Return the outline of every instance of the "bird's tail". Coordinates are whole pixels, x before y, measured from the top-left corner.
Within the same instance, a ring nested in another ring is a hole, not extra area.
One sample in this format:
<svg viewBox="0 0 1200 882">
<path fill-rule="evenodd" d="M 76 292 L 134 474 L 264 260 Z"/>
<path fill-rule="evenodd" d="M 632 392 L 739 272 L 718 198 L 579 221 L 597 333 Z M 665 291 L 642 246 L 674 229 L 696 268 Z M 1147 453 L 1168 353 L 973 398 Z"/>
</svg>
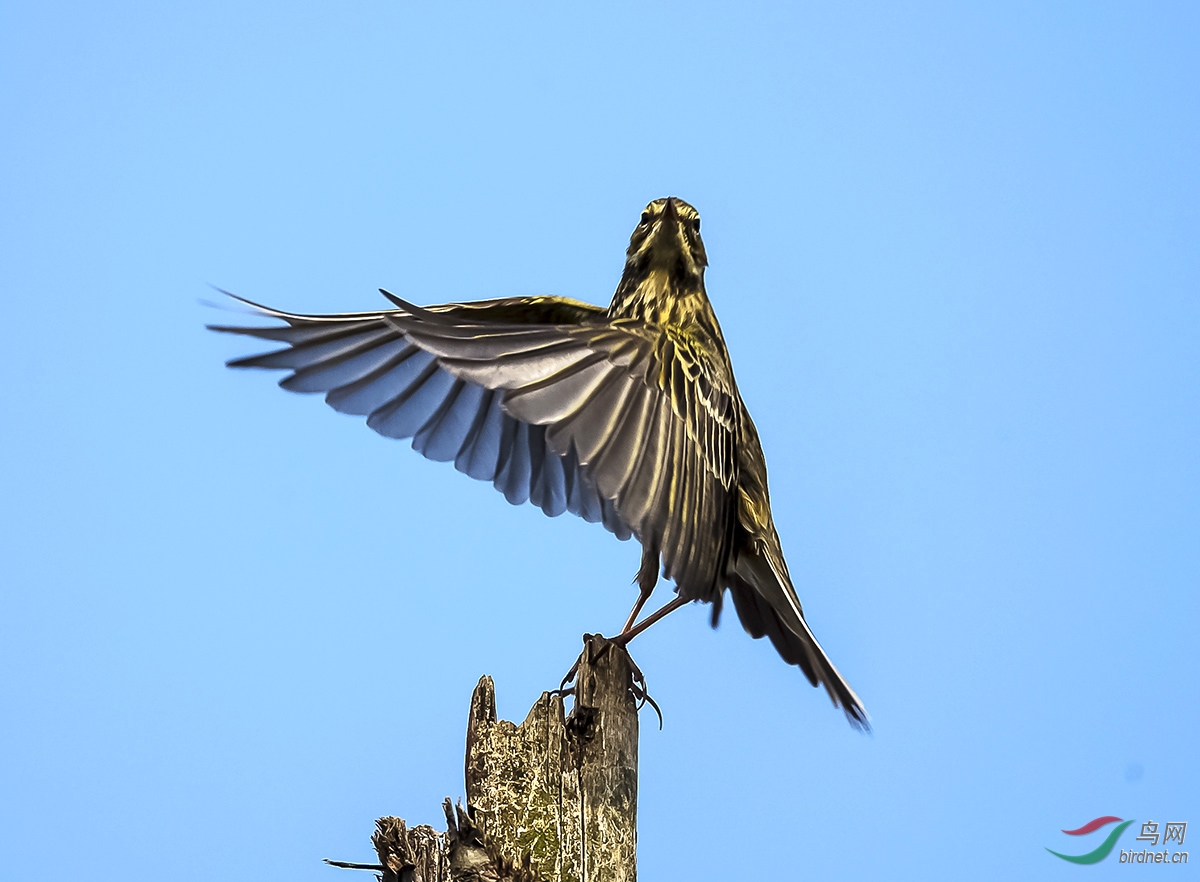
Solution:
<svg viewBox="0 0 1200 882">
<path fill-rule="evenodd" d="M 771 555 L 769 545 L 764 554 L 743 553 L 739 556 L 736 568 L 730 580 L 734 605 L 744 628 L 756 639 L 767 635 L 785 662 L 799 666 L 813 686 L 823 684 L 835 707 L 840 707 L 853 727 L 870 731 L 869 719 L 861 700 L 830 660 L 808 626 L 798 599 L 780 555 Z"/>
</svg>

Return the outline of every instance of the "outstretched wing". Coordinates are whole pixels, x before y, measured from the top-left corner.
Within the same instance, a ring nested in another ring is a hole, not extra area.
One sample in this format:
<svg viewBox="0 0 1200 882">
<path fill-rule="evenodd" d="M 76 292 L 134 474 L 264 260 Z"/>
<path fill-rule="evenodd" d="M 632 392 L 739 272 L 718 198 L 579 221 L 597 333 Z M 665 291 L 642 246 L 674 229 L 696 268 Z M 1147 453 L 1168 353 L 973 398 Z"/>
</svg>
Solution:
<svg viewBox="0 0 1200 882">
<path fill-rule="evenodd" d="M 684 598 L 713 600 L 719 592 L 736 514 L 736 402 L 730 379 L 715 375 L 677 339 L 638 321 L 609 322 L 599 308 L 559 298 L 524 298 L 418 308 L 393 298 L 400 309 L 328 316 L 295 315 L 251 304 L 260 314 L 285 321 L 283 328 L 216 327 L 212 329 L 284 342 L 288 348 L 229 362 L 230 366 L 291 370 L 279 385 L 290 391 L 325 394 L 326 402 L 341 412 L 367 416 L 368 425 L 387 437 L 413 438 L 412 447 L 431 459 L 454 462 L 459 471 L 493 483 L 514 504 L 531 501 L 553 517 L 566 510 L 604 526 L 620 538 L 636 535 L 646 547 L 662 552 L 665 577 L 675 580 Z"/>
</svg>

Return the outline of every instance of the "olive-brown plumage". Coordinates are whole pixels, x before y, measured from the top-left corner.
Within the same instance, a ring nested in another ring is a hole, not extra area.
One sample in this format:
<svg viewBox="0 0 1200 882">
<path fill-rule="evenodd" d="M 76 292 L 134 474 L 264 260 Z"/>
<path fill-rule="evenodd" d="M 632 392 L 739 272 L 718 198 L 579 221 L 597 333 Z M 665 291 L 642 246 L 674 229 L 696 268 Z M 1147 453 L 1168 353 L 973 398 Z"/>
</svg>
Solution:
<svg viewBox="0 0 1200 882">
<path fill-rule="evenodd" d="M 737 389 L 726 346 L 703 284 L 707 262 L 697 211 L 681 200 L 667 197 L 648 204 L 631 238 L 622 279 L 607 310 L 560 297 L 528 297 L 417 307 L 384 292 L 397 308 L 375 312 L 300 316 L 249 303 L 257 313 L 286 323 L 272 328 L 213 326 L 215 330 L 280 341 L 286 348 L 229 362 L 230 366 L 291 370 L 279 385 L 296 392 L 319 392 L 338 411 L 367 416 L 368 426 L 388 437 L 411 438 L 417 451 L 494 485 L 514 504 L 531 501 L 553 517 L 566 510 L 603 525 L 621 539 L 637 536 L 644 549 L 638 580 L 646 597 L 657 580 L 658 563 L 682 599 L 714 603 L 714 624 L 727 589 L 744 628 L 754 637 L 768 636 L 785 661 L 799 666 L 813 685 L 821 683 L 855 726 L 867 725 L 861 702 L 824 653 L 809 629 L 787 570 L 770 511 L 765 462 L 756 430 Z"/>
</svg>

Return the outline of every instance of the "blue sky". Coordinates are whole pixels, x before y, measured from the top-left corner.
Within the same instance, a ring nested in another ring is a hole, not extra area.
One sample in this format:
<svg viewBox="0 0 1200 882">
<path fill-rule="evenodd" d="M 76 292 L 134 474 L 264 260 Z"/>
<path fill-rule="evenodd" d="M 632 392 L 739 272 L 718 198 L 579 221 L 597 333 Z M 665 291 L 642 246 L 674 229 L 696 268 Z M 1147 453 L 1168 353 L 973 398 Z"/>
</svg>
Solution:
<svg viewBox="0 0 1200 882">
<path fill-rule="evenodd" d="M 6 282 L 0 448 L 0 843 L 8 879 L 52 879 L 85 865 L 91 879 L 340 879 L 319 858 L 368 859 L 372 819 L 386 813 L 440 825 L 440 799 L 462 794 L 462 745 L 469 693 L 481 673 L 495 676 L 501 715 L 517 719 L 571 664 L 583 631 L 615 632 L 633 600 L 638 549 L 572 517 L 550 520 L 310 399 L 280 392 L 269 374 L 228 372 L 221 363 L 257 345 L 204 332 L 212 284 L 297 312 L 375 309 L 380 286 L 420 303 L 550 292 L 606 304 L 619 276 L 628 236 L 647 200 L 672 193 L 700 209 L 711 263 L 707 283 L 770 465 L 774 515 L 810 624 L 873 714 L 874 735 L 856 735 L 825 698 L 729 617 L 714 634 L 701 607 L 682 610 L 632 644 L 667 721 L 661 733 L 646 716 L 641 744 L 640 865 L 643 879 L 789 878 L 1051 879 L 1122 872 L 1115 859 L 1080 869 L 1044 852 L 1087 850 L 1059 832 L 1100 816 L 1200 823 L 1197 662 L 1200 490 L 1200 12 L 1194 4 L 737 4 L 473 5 L 41 3 L 0 6 L 0 253 Z"/>
</svg>

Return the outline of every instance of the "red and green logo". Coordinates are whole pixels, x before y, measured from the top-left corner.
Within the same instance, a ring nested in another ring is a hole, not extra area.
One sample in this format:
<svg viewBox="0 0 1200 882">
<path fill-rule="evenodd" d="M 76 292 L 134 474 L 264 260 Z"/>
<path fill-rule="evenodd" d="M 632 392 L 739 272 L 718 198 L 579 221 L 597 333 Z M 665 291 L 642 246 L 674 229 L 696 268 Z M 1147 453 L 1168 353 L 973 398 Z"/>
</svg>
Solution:
<svg viewBox="0 0 1200 882">
<path fill-rule="evenodd" d="M 1112 823 L 1119 823 L 1107 836 L 1101 844 L 1093 850 L 1081 855 L 1069 855 L 1060 853 L 1047 848 L 1050 853 L 1064 860 L 1078 864 L 1095 864 L 1107 857 L 1111 852 L 1120 836 L 1134 820 L 1126 820 L 1113 816 L 1102 816 L 1094 819 L 1074 830 L 1062 830 L 1065 834 L 1073 836 L 1082 836 L 1093 832 Z"/>
</svg>

